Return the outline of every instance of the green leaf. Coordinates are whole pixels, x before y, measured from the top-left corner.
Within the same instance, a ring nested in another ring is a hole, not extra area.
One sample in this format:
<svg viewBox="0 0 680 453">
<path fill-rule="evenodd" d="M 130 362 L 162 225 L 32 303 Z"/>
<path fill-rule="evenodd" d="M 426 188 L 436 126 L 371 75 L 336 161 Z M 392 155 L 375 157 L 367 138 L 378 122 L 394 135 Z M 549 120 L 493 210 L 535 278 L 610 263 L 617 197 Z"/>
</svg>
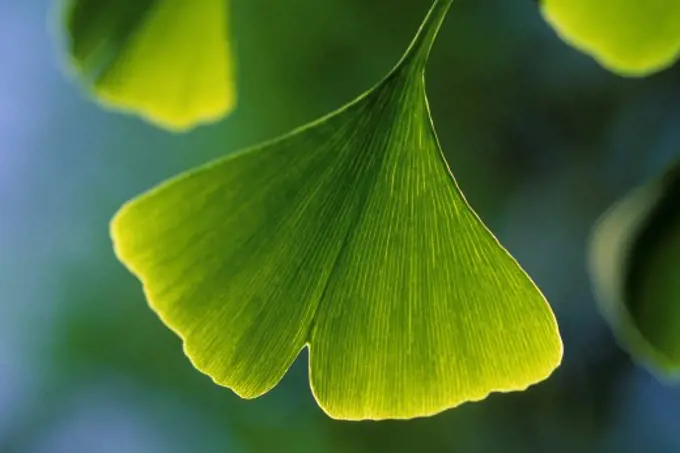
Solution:
<svg viewBox="0 0 680 453">
<path fill-rule="evenodd" d="M 234 107 L 235 99 L 231 53 L 227 37 L 227 0 L 70 0 L 66 16 L 70 58 L 79 75 L 92 89 L 95 96 L 107 106 L 136 113 L 148 120 L 170 130 L 183 131 L 201 123 L 210 122 L 220 119 Z"/>
<path fill-rule="evenodd" d="M 672 0 L 542 0 L 542 8 L 544 16 L 564 40 L 580 50 L 593 56 L 604 66 L 617 73 L 630 76 L 643 76 L 663 69 L 673 64 L 680 54 L 680 2 Z"/>
<path fill-rule="evenodd" d="M 310 347 L 310 384 L 319 404 L 330 416 L 342 419 L 377 419 L 427 416 L 468 401 L 480 400 L 493 391 L 521 390 L 549 376 L 561 360 L 562 346 L 554 316 L 540 291 L 474 213 L 456 185 L 441 152 L 433 127 L 425 94 L 424 69 L 431 46 L 451 0 L 437 1 L 406 56 L 381 83 L 349 105 L 318 121 L 270 143 L 225 158 L 178 177 L 125 205 L 111 223 L 117 255 L 143 283 L 151 306 L 169 327 L 185 340 L 185 351 L 197 368 L 247 399 L 261 395 L 276 385 L 303 347 Z"/>
<path fill-rule="evenodd" d="M 596 289 L 606 317 L 623 343 L 640 362 L 663 375 L 672 375 L 680 372 L 680 279 L 677 274 L 680 267 L 680 212 L 677 201 L 680 196 L 680 163 L 676 163 L 669 171 L 660 178 L 635 191 L 605 214 L 594 232 L 591 253 L 591 268 Z"/>
</svg>

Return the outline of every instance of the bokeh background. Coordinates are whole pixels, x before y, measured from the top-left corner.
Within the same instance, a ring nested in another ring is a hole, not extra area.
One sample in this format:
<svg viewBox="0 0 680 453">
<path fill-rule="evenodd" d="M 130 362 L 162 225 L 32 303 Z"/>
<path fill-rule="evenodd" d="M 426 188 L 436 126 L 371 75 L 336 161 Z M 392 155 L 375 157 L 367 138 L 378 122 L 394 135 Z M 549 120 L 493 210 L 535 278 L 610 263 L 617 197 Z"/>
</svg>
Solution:
<svg viewBox="0 0 680 453">
<path fill-rule="evenodd" d="M 398 59 L 430 4 L 425 0 L 233 0 L 233 34 L 237 53 L 240 107 L 229 119 L 186 135 L 171 135 L 136 119 L 101 110 L 71 78 L 65 68 L 56 3 L 45 0 L 0 0 L 0 453 L 218 453 L 402 453 L 530 453 L 534 452 L 673 453 L 680 452 L 680 390 L 661 383 L 622 353 L 600 316 L 588 280 L 586 262 L 589 231 L 599 215 L 617 198 L 659 172 L 680 150 L 680 67 L 641 80 L 618 78 L 561 42 L 542 20 L 536 2 L 529 0 L 462 0 L 453 6 L 429 64 L 428 87 L 434 119 L 450 165 L 473 206 L 544 290 L 559 318 L 566 348 L 564 364 L 551 379 L 523 393 L 496 395 L 433 417 L 406 422 L 352 423 L 331 421 L 317 407 L 308 388 L 304 353 L 275 391 L 255 401 L 243 401 L 191 368 L 178 340 L 147 307 L 139 284 L 115 260 L 108 235 L 108 219 L 125 200 L 182 170 L 282 133 L 335 109 L 376 83 Z"/>
</svg>

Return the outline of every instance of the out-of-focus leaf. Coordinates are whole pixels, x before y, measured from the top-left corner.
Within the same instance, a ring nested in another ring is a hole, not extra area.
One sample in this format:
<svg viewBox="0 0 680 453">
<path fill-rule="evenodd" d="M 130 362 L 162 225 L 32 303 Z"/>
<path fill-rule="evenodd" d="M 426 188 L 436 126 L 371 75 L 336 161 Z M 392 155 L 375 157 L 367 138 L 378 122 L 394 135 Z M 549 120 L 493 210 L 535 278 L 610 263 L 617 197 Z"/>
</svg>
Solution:
<svg viewBox="0 0 680 453">
<path fill-rule="evenodd" d="M 663 69 L 674 63 L 680 53 L 680 1 L 671 0 L 542 0 L 542 8 L 544 16 L 566 42 L 596 58 L 602 65 L 619 74 L 633 76 L 643 76 Z"/>
<path fill-rule="evenodd" d="M 547 377 L 559 365 L 563 350 L 554 316 L 540 291 L 471 209 L 453 179 L 438 144 L 425 95 L 424 71 L 429 51 L 452 0 L 437 1 L 406 56 L 388 76 L 373 89 L 337 112 L 279 139 L 196 169 L 164 184 L 124 206 L 111 223 L 117 255 L 142 282 L 150 304 L 168 326 L 184 339 L 187 354 L 197 368 L 245 398 L 257 397 L 276 385 L 303 347 L 310 347 L 310 384 L 321 407 L 332 417 L 346 419 L 408 418 L 433 414 L 467 401 L 478 401 L 494 391 L 521 390 Z"/>
<path fill-rule="evenodd" d="M 66 22 L 71 60 L 79 75 L 92 89 L 96 97 L 108 106 L 136 113 L 156 124 L 172 130 L 182 131 L 201 123 L 215 121 L 229 112 L 235 104 L 235 98 L 231 52 L 227 37 L 228 21 L 227 0 L 205 0 L 197 1 L 173 0 L 71 0 L 67 6 Z"/>
<path fill-rule="evenodd" d="M 623 342 L 640 361 L 665 375 L 677 373 L 680 369 L 680 210 L 677 201 L 680 196 L 680 164 L 676 164 L 662 177 L 638 189 L 610 210 L 599 223 L 594 233 L 591 254 L 591 268 L 596 288 L 606 316 Z"/>
</svg>

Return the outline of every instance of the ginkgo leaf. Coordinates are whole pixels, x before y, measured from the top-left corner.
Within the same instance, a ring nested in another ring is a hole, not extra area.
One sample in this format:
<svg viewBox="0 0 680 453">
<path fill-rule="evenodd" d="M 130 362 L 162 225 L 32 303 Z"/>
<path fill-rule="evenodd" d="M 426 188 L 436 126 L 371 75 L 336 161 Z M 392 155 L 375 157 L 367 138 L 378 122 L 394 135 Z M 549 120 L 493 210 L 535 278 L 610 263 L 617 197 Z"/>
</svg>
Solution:
<svg viewBox="0 0 680 453">
<path fill-rule="evenodd" d="M 337 112 L 277 140 L 206 165 L 170 181 L 123 206 L 111 224 L 117 255 L 142 282 L 153 310 L 185 341 L 185 351 L 197 368 L 245 398 L 258 397 L 276 385 L 304 346 L 309 346 L 311 387 L 321 407 L 332 417 L 344 419 L 407 418 L 430 415 L 467 401 L 481 400 L 491 392 L 521 390 L 548 377 L 561 361 L 562 346 L 554 316 L 540 291 L 469 207 L 448 169 L 434 131 L 425 94 L 424 69 L 431 46 L 452 0 L 437 1 L 408 53 L 378 86 Z"/>
<path fill-rule="evenodd" d="M 591 268 L 595 284 L 605 315 L 624 344 L 643 363 L 665 375 L 671 375 L 680 373 L 680 280 L 678 272 L 680 268 L 680 212 L 677 202 L 680 192 L 680 163 L 676 163 L 669 171 L 660 178 L 635 191 L 605 214 L 595 230 L 591 253 Z"/>
<path fill-rule="evenodd" d="M 620 74 L 634 76 L 643 76 L 663 69 L 674 63 L 680 54 L 680 2 L 672 0 L 542 0 L 542 8 L 544 16 L 547 20 L 568 43 L 594 57 L 604 66 Z"/>
<path fill-rule="evenodd" d="M 182 131 L 201 123 L 215 121 L 229 112 L 235 104 L 235 95 L 231 52 L 227 37 L 228 19 L 227 0 L 69 0 L 66 17 L 71 60 L 79 75 L 93 90 L 96 97 L 108 106 L 136 113 L 156 124 L 172 130 Z"/>
</svg>

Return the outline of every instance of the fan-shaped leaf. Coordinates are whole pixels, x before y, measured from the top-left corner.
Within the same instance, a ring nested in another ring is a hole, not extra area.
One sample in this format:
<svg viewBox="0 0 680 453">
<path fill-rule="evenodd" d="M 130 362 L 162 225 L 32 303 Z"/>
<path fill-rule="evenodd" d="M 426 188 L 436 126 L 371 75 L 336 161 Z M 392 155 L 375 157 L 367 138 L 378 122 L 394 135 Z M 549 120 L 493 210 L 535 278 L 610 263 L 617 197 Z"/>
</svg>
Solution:
<svg viewBox="0 0 680 453">
<path fill-rule="evenodd" d="M 199 1 L 171 0 L 70 0 L 67 10 L 67 25 L 71 58 L 80 76 L 91 86 L 96 96 L 108 105 L 128 111 L 133 111 L 153 122 L 173 130 L 185 130 L 199 123 L 214 121 L 232 110 L 235 101 L 230 47 L 227 40 L 227 0 L 203 0 Z"/>
<path fill-rule="evenodd" d="M 637 76 L 646 75 L 662 69 L 674 63 L 680 53 L 680 1 L 671 0 L 542 0 L 544 16 L 564 39 L 577 48 L 593 56 L 606 67 L 620 74 Z"/>
<path fill-rule="evenodd" d="M 598 293 L 606 316 L 623 342 L 639 360 L 664 374 L 674 374 L 680 371 L 680 214 L 677 201 L 680 196 L 680 163 L 676 165 L 662 177 L 639 189 L 615 206 L 603 217 L 595 231 L 592 249 L 591 268 Z"/>
<path fill-rule="evenodd" d="M 164 184 L 124 206 L 113 221 L 112 232 L 118 257 L 142 280 L 149 301 L 167 325 L 184 338 L 186 351 L 196 367 L 245 398 L 257 397 L 276 385 L 303 347 L 309 346 L 311 386 L 320 405 L 333 417 L 347 419 L 407 418 L 433 414 L 467 401 L 483 399 L 489 392 L 519 390 L 546 378 L 561 361 L 562 347 L 554 317 L 541 292 L 472 211 L 452 178 L 434 132 L 425 95 L 424 68 L 430 47 L 451 0 L 438 1 L 405 58 L 380 84 L 354 102 L 323 119 L 272 142 L 207 165 Z"/>
</svg>

